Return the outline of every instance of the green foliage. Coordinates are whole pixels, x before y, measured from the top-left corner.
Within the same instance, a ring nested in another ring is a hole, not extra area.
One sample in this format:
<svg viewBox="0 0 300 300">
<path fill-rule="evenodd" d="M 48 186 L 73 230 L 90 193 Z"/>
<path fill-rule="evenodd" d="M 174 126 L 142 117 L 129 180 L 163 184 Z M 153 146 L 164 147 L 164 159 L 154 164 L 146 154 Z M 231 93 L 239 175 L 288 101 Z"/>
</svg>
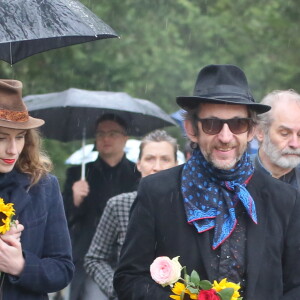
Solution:
<svg viewBox="0 0 300 300">
<path fill-rule="evenodd" d="M 199 287 L 204 290 L 208 290 L 212 288 L 212 285 L 210 281 L 206 280 L 203 280 L 199 282 Z"/>
<path fill-rule="evenodd" d="M 218 294 L 221 298 L 223 300 L 231 300 L 231 298 L 234 293 L 234 289 L 232 288 L 228 288 L 221 290 Z"/>
<path fill-rule="evenodd" d="M 207 280 L 201 280 L 199 275 L 194 269 L 192 272 L 190 276 L 186 274 L 186 269 L 184 272 L 184 284 L 185 282 L 187 288 L 190 292 L 194 294 L 198 294 L 202 290 L 208 290 L 212 289 L 213 286 L 211 282 Z M 225 288 L 216 294 L 220 295 L 219 296 L 221 300 L 231 300 L 232 297 L 234 293 L 234 289 L 232 288 Z M 185 293 L 183 292 L 181 296 L 182 300 L 184 297 Z M 242 300 L 242 297 L 238 299 Z"/>
<path fill-rule="evenodd" d="M 178 109 L 175 99 L 178 95 L 191 95 L 198 71 L 205 65 L 213 63 L 227 63 L 239 65 L 246 73 L 255 98 L 259 101 L 266 93 L 274 89 L 285 89 L 292 88 L 300 92 L 300 72 L 298 67 L 300 58 L 298 54 L 300 43 L 298 32 L 298 19 L 300 7 L 296 1 L 246 0 L 235 1 L 225 0 L 151 0 L 122 0 L 104 0 L 100 2 L 86 0 L 81 1 L 119 34 L 120 39 L 109 39 L 82 44 L 49 51 L 30 57 L 12 66 L 0 61 L 0 77 L 20 79 L 24 84 L 24 95 L 60 91 L 72 87 L 95 90 L 124 91 L 135 97 L 152 100 L 170 114 Z M 60 167 L 66 157 L 72 153 L 71 146 L 54 144 L 47 149 L 55 164 L 55 172 L 62 178 L 63 167 Z M 170 129 L 171 133 L 179 138 L 182 146 L 184 141 L 178 128 Z"/>
<path fill-rule="evenodd" d="M 197 272 L 193 270 L 191 274 L 191 278 L 190 279 L 192 283 L 194 286 L 198 286 L 200 283 L 200 278 Z"/>
<path fill-rule="evenodd" d="M 184 278 L 186 285 L 188 289 L 191 293 L 198 294 L 200 290 L 208 290 L 212 288 L 212 285 L 210 281 L 206 280 L 201 280 L 199 274 L 194 270 L 193 270 L 190 276 L 185 276 Z"/>
</svg>

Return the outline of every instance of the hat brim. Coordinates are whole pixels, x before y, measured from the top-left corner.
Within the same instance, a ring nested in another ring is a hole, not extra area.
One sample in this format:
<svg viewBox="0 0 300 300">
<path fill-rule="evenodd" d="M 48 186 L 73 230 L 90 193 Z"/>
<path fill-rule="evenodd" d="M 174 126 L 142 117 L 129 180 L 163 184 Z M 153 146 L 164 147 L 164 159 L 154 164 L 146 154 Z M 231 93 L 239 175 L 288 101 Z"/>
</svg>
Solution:
<svg viewBox="0 0 300 300">
<path fill-rule="evenodd" d="M 29 117 L 28 121 L 24 122 L 19 122 L 3 120 L 0 119 L 0 127 L 2 127 L 14 129 L 30 129 L 37 128 L 43 125 L 45 122 L 44 120 L 31 117 Z"/>
<path fill-rule="evenodd" d="M 180 97 L 176 97 L 176 101 L 179 106 L 183 109 L 185 110 L 189 110 L 197 107 L 199 104 L 204 103 L 226 104 L 241 105 L 245 105 L 247 106 L 259 114 L 265 113 L 271 109 L 271 107 L 267 105 L 251 102 L 249 100 L 247 101 L 241 98 L 237 98 L 231 97 L 228 99 L 222 99 L 205 97 L 193 96 L 178 96 Z"/>
</svg>

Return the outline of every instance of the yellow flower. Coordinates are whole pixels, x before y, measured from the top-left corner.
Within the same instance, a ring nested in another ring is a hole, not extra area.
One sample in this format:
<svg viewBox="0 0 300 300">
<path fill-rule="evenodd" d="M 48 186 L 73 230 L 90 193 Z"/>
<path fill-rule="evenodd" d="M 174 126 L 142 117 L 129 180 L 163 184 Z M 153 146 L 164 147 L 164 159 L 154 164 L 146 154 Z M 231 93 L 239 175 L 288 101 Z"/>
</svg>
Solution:
<svg viewBox="0 0 300 300">
<path fill-rule="evenodd" d="M 9 203 L 5 204 L 3 199 L 1 197 L 0 200 L 0 234 L 5 234 L 6 232 L 10 230 L 11 222 L 12 217 L 15 215 L 15 210 L 13 207 L 13 203 Z"/>
<path fill-rule="evenodd" d="M 176 300 L 180 300 L 180 295 L 184 292 L 185 294 L 189 294 L 190 298 L 193 299 L 197 299 L 197 294 L 194 294 L 189 291 L 183 283 L 178 282 L 177 281 L 172 289 L 172 292 L 176 295 L 172 295 L 169 297 Z"/>
<path fill-rule="evenodd" d="M 240 296 L 239 292 L 238 291 L 240 288 L 240 284 L 236 284 L 232 282 L 227 282 L 227 278 L 223 278 L 219 283 L 216 281 L 214 281 L 213 286 L 212 288 L 216 290 L 218 292 L 226 288 L 233 288 L 234 290 L 233 296 L 232 296 L 231 300 L 237 300 Z"/>
</svg>

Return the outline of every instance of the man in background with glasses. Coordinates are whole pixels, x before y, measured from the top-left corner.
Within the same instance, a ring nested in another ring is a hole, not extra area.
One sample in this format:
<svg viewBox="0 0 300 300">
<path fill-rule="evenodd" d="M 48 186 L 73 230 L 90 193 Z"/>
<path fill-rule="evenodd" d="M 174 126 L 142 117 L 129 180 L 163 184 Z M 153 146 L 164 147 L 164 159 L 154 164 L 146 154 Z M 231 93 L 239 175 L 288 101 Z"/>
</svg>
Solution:
<svg viewBox="0 0 300 300">
<path fill-rule="evenodd" d="M 203 68 L 198 75 L 193 96 L 177 97 L 177 102 L 186 112 L 185 129 L 194 149 L 192 156 L 184 165 L 164 171 L 141 180 L 136 201 L 133 206 L 127 233 L 114 279 L 114 284 L 119 300 L 136 299 L 143 300 L 153 299 L 168 300 L 172 293 L 169 286 L 163 287 L 151 278 L 149 268 L 156 257 L 167 256 L 171 258 L 179 256 L 179 261 L 189 275 L 194 269 L 199 273 L 201 280 L 218 281 L 225 280 L 241 285 L 239 293 L 246 300 L 282 299 L 287 300 L 298 299 L 300 292 L 300 201 L 298 192 L 287 185 L 254 168 L 246 148 L 254 135 L 257 115 L 268 111 L 270 106 L 256 103 L 250 91 L 245 75 L 241 69 L 233 65 L 210 65 Z M 219 299 L 216 294 L 210 299 Z M 193 295 L 193 299 L 205 299 L 198 297 Z"/>
<path fill-rule="evenodd" d="M 135 168 L 135 164 L 127 159 L 124 152 L 125 145 L 128 138 L 127 131 L 127 125 L 121 117 L 113 114 L 105 114 L 97 120 L 95 128 L 95 147 L 99 153 L 97 160 L 86 164 L 86 179 L 81 179 L 81 166 L 75 166 L 68 169 L 66 181 L 63 196 L 65 204 L 65 208 L 72 241 L 73 251 L 73 258 L 75 266 L 75 273 L 70 288 L 70 300 L 90 300 L 85 297 L 85 291 L 89 289 L 89 294 L 94 294 L 93 299 L 101 299 L 101 292 L 97 285 L 87 275 L 83 267 L 83 260 L 95 232 L 104 208 L 108 199 L 116 195 L 127 192 L 131 192 L 135 190 L 140 174 Z"/>
</svg>

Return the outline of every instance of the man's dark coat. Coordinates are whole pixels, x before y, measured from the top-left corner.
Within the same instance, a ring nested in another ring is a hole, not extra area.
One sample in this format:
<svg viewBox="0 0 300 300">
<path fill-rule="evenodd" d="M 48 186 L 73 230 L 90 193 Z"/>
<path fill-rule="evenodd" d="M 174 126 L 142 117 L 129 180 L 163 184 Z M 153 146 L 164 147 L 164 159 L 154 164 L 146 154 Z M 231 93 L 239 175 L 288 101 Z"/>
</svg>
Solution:
<svg viewBox="0 0 300 300">
<path fill-rule="evenodd" d="M 140 175 L 136 168 L 135 164 L 127 159 L 125 155 L 117 166 L 111 167 L 107 164 L 99 157 L 95 162 L 91 162 L 86 165 L 86 179 L 90 188 L 90 192 L 79 207 L 75 207 L 73 203 L 73 196 L 72 187 L 75 181 L 80 180 L 81 172 L 81 166 L 73 166 L 67 170 L 67 176 L 63 196 L 68 223 L 71 234 L 73 249 L 73 258 L 75 262 L 82 260 L 88 249 L 105 206 L 108 199 L 116 195 L 126 192 L 130 192 L 136 190 L 137 183 Z"/>
<path fill-rule="evenodd" d="M 169 300 L 170 287 L 163 288 L 150 278 L 149 266 L 157 256 L 167 256 L 171 258 L 180 256 L 179 260 L 182 266 L 186 266 L 189 275 L 193 269 L 199 272 L 201 279 L 207 279 L 213 282 L 211 266 L 209 232 L 197 233 L 195 227 L 187 224 L 180 187 L 182 167 L 179 166 L 142 179 L 139 187 L 138 196 L 134 205 L 125 242 L 121 254 L 119 266 L 115 274 L 114 284 L 119 300 Z M 255 201 L 258 219 L 257 225 L 249 219 L 247 223 L 246 234 L 246 295 L 243 300 L 293 300 L 300 299 L 300 201 L 298 192 L 290 186 L 259 171 L 255 172 L 247 187 Z"/>
<path fill-rule="evenodd" d="M 140 174 L 136 169 L 135 164 L 127 159 L 125 154 L 121 161 L 114 167 L 110 166 L 99 157 L 95 162 L 88 163 L 86 166 L 86 179 L 90 188 L 90 192 L 79 207 L 75 207 L 73 203 L 73 196 L 72 187 L 75 181 L 80 180 L 81 172 L 81 166 L 75 166 L 68 169 L 66 181 L 63 196 L 68 223 L 71 235 L 73 254 L 73 259 L 76 267 L 75 272 L 70 289 L 70 298 L 75 299 L 80 299 L 85 283 L 87 279 L 87 275 L 83 267 L 83 259 L 90 245 L 106 203 L 108 199 L 116 195 L 126 192 L 130 192 L 135 190 Z"/>
</svg>

